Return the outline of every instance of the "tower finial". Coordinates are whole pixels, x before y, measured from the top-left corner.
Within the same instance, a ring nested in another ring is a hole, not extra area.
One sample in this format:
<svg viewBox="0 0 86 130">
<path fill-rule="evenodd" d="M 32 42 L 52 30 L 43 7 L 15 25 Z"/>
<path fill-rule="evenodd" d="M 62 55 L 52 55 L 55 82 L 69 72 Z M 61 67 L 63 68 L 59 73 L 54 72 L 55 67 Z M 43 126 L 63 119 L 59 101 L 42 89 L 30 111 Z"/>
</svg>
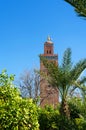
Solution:
<svg viewBox="0 0 86 130">
<path fill-rule="evenodd" d="M 48 34 L 47 40 L 50 41 L 51 41 L 51 38 Z"/>
</svg>

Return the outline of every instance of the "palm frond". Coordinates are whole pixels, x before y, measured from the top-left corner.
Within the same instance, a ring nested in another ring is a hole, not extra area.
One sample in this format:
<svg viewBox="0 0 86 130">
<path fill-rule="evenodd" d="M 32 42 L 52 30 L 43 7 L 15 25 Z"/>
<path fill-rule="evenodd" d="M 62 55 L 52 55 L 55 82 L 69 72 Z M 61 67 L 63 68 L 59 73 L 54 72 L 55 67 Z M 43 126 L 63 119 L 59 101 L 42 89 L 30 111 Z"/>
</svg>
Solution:
<svg viewBox="0 0 86 130">
<path fill-rule="evenodd" d="M 72 64 L 71 61 L 71 49 L 69 48 L 67 48 L 64 53 L 63 58 L 62 62 L 63 60 L 62 65 L 63 70 L 67 70 L 66 71 L 71 69 Z"/>
<path fill-rule="evenodd" d="M 86 76 L 83 76 L 79 81 L 78 80 L 79 84 L 85 84 L 86 82 Z"/>
<path fill-rule="evenodd" d="M 86 17 L 86 0 L 64 0 L 67 2 L 72 5 L 75 9 L 75 10 L 78 14 L 78 16 Z"/>
<path fill-rule="evenodd" d="M 77 80 L 82 72 L 83 72 L 86 67 L 86 59 L 82 60 L 80 60 L 73 68 L 71 71 L 71 76 L 72 80 Z"/>
</svg>

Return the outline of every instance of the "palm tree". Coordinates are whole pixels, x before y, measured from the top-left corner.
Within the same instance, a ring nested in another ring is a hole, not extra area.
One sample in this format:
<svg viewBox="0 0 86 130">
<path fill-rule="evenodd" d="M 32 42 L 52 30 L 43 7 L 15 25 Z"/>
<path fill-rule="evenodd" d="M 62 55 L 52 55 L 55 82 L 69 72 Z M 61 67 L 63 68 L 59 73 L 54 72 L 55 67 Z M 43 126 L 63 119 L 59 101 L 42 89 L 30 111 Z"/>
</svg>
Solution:
<svg viewBox="0 0 86 130">
<path fill-rule="evenodd" d="M 63 57 L 62 64 L 57 66 L 54 62 L 50 62 L 46 59 L 42 57 L 41 58 L 42 61 L 44 65 L 47 69 L 49 74 L 49 76 L 48 80 L 50 84 L 52 84 L 53 87 L 58 88 L 59 92 L 61 96 L 61 107 L 60 109 L 61 115 L 68 117 L 70 117 L 70 114 L 67 102 L 67 98 L 70 90 L 72 89 L 72 91 L 76 89 L 75 88 L 79 87 L 79 85 L 80 87 L 79 82 L 80 84 L 86 81 L 86 77 L 82 77 L 84 78 L 80 80 L 78 79 L 83 70 L 86 68 L 86 59 L 81 60 L 77 63 L 75 64 L 77 65 L 73 65 L 71 59 L 71 50 L 72 49 L 68 48 L 67 49 L 64 53 Z"/>
<path fill-rule="evenodd" d="M 72 5 L 75 9 L 75 10 L 78 14 L 80 16 L 86 17 L 86 0 L 64 0 L 67 2 Z"/>
</svg>

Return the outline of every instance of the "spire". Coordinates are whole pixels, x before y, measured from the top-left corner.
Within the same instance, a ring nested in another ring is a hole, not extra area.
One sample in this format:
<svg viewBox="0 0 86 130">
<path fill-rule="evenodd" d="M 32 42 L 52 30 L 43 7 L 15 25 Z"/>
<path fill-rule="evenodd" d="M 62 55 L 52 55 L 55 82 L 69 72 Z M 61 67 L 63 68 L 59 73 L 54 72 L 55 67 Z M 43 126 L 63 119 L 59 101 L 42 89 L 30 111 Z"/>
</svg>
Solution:
<svg viewBox="0 0 86 130">
<path fill-rule="evenodd" d="M 49 35 L 47 38 L 47 42 L 50 43 L 52 43 L 51 38 Z"/>
<path fill-rule="evenodd" d="M 49 35 L 47 38 L 47 41 L 51 41 L 51 37 Z"/>
</svg>

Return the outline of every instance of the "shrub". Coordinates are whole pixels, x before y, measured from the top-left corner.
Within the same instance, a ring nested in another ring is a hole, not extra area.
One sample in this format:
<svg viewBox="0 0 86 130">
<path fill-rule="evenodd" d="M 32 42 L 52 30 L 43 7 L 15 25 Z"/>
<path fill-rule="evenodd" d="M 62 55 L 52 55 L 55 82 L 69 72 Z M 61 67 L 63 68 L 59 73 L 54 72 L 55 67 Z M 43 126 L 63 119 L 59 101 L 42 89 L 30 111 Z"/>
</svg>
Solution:
<svg viewBox="0 0 86 130">
<path fill-rule="evenodd" d="M 15 88 L 13 83 L 12 82 L 14 78 L 12 77 L 14 76 L 9 76 L 5 73 L 7 72 L 2 72 L 4 73 L 0 74 L 0 129 L 2 130 L 6 130 L 4 129 L 9 130 L 38 130 L 39 126 L 38 121 L 37 106 L 34 104 L 32 99 L 24 99 L 20 97 L 20 94 L 17 88 Z"/>
</svg>

